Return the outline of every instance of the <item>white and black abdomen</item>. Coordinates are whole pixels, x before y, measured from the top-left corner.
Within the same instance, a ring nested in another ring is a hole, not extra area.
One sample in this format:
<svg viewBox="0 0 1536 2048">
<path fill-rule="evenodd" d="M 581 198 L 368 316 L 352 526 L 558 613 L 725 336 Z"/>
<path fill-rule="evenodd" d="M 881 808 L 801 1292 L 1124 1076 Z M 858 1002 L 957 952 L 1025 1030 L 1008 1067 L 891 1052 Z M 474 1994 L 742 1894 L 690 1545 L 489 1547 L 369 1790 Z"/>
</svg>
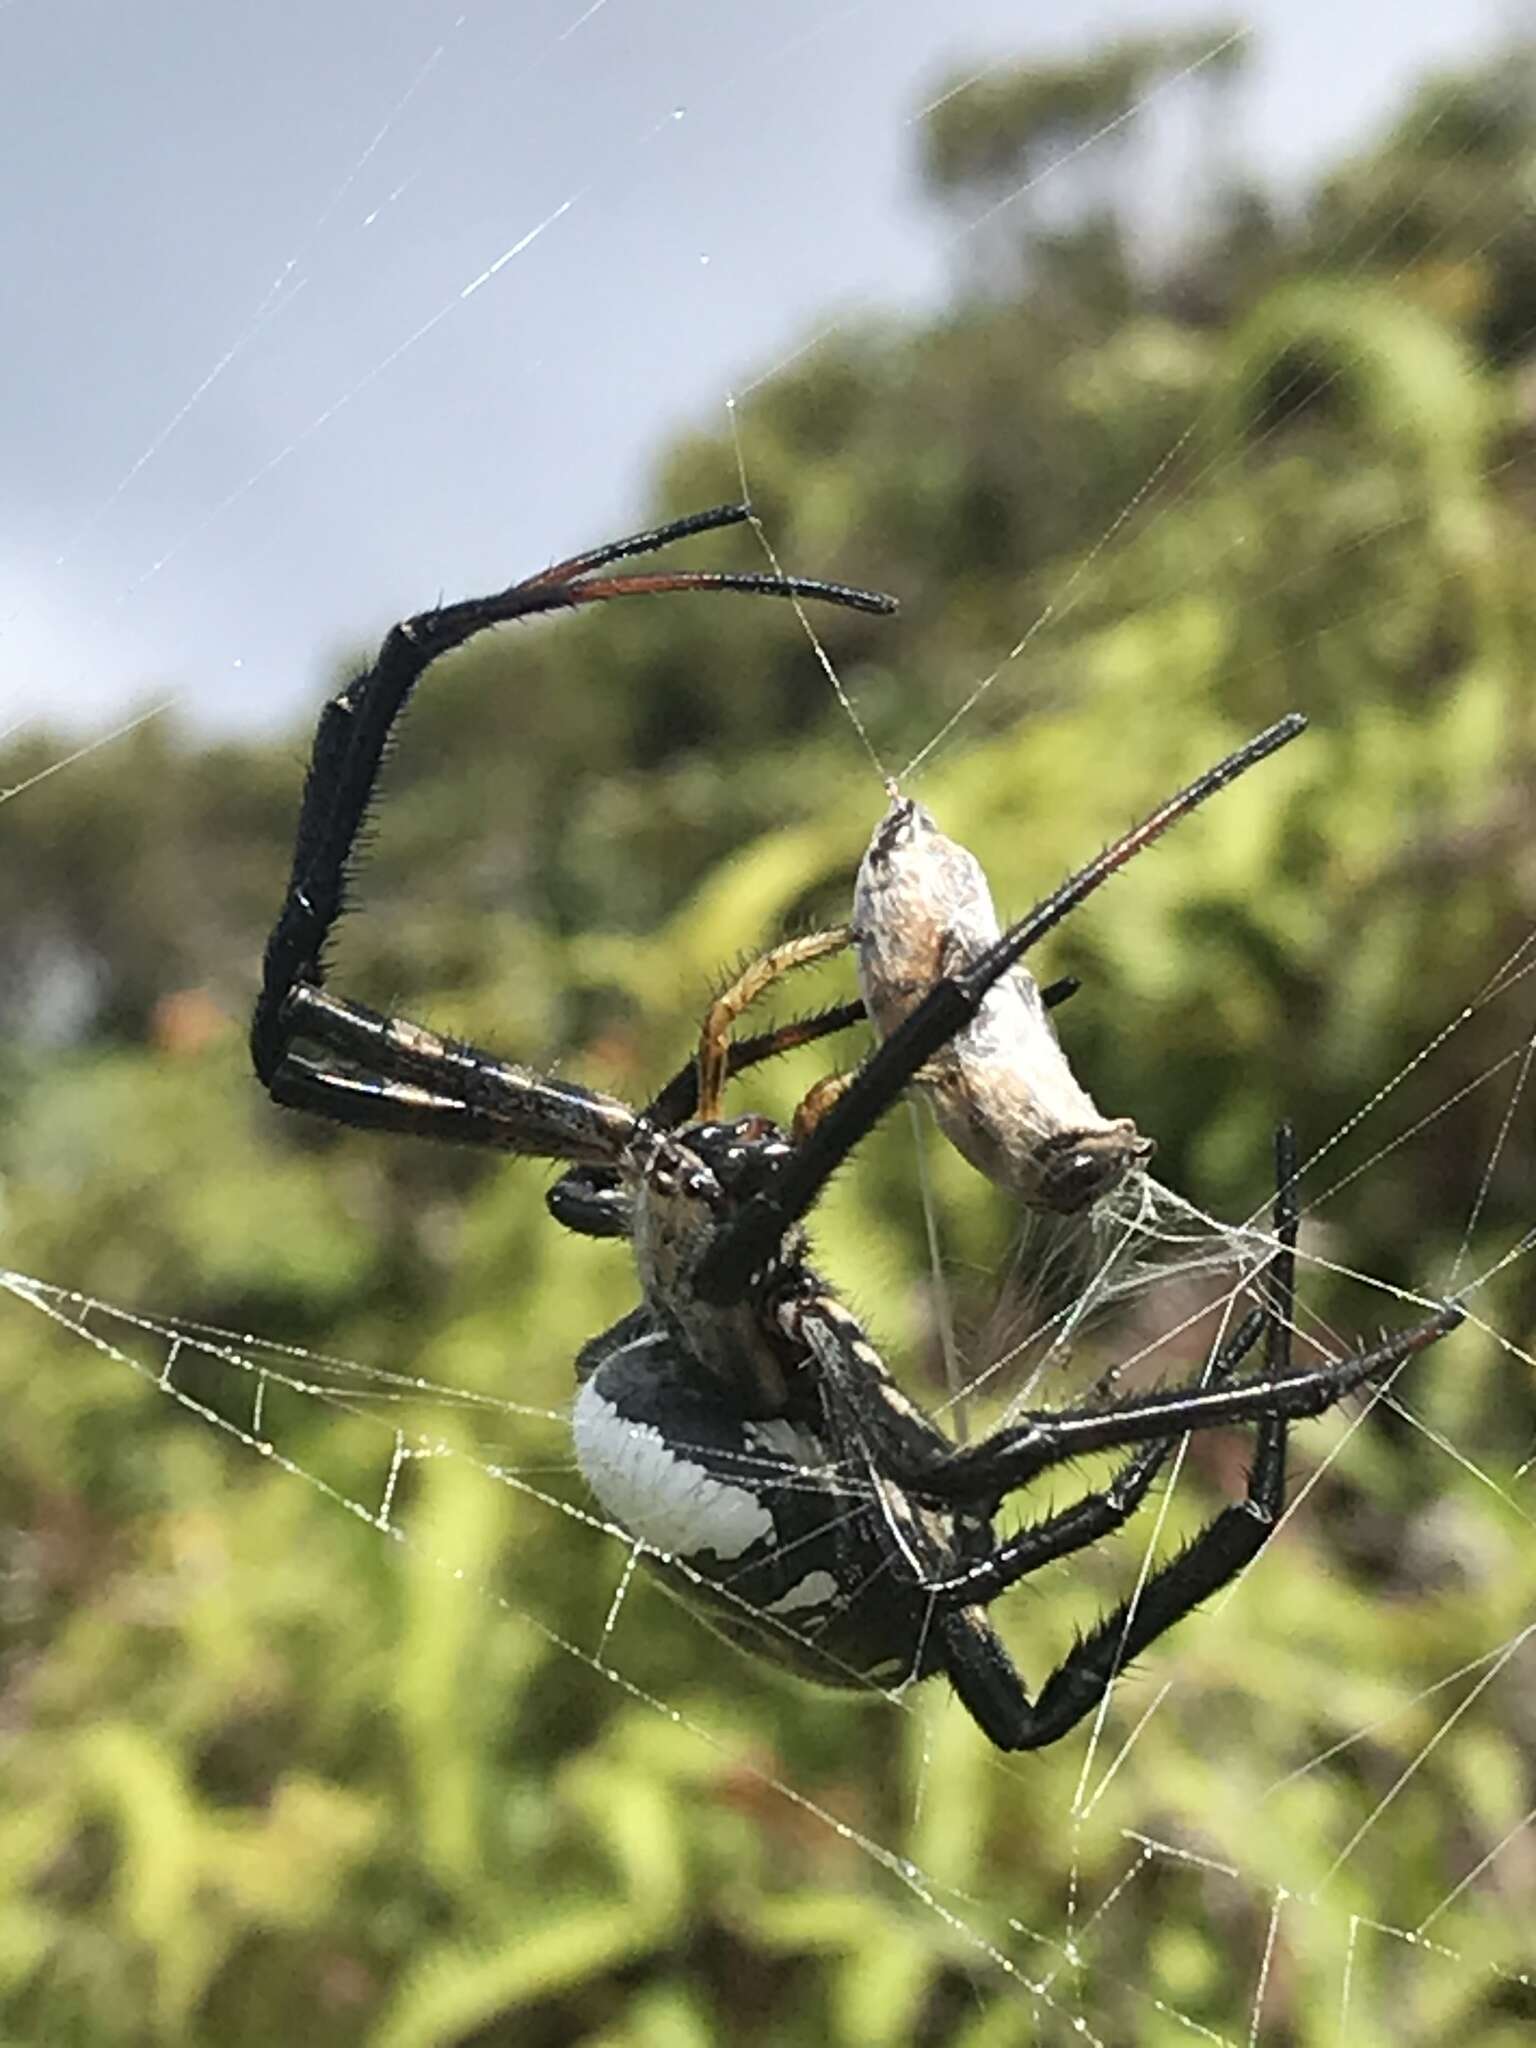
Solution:
<svg viewBox="0 0 1536 2048">
<path fill-rule="evenodd" d="M 651 1312 L 641 1307 L 582 1349 L 572 1430 L 579 1467 L 606 1514 L 645 1546 L 645 1558 L 726 1637 L 826 1685 L 852 1685 L 922 1675 L 930 1664 L 912 1671 L 912 1645 L 924 1636 L 904 1600 L 871 1597 L 870 1576 L 879 1577 L 880 1553 L 861 1532 L 869 1507 L 838 1473 L 818 1432 L 801 1420 L 743 1418 L 727 1404 Z"/>
</svg>

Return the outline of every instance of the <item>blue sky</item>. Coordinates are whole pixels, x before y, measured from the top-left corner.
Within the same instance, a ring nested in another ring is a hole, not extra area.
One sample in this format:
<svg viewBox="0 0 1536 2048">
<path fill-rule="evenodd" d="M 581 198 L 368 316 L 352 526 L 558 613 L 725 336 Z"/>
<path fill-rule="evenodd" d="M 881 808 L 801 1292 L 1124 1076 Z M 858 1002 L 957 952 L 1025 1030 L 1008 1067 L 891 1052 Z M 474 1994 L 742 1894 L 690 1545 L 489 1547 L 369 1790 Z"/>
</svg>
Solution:
<svg viewBox="0 0 1536 2048">
<path fill-rule="evenodd" d="M 622 528 L 642 511 L 649 461 L 680 424 L 721 425 L 727 394 L 767 375 L 825 321 L 932 300 L 946 277 L 945 227 L 915 192 L 913 112 L 955 68 L 1203 17 L 1127 1 L 1051 10 L 986 0 L 783 0 L 607 0 L 456 7 L 425 0 L 331 0 L 323 7 L 13 0 L 0 8 L 0 192 L 8 369 L 0 394 L 0 730 L 39 716 L 86 727 L 172 696 L 186 716 L 214 726 L 286 723 L 319 698 L 337 654 L 441 593 L 466 594 Z M 1253 51 L 1235 147 L 1257 171 L 1290 186 L 1386 118 L 1418 72 L 1489 49 L 1508 9 L 1268 0 L 1245 17 Z"/>
</svg>

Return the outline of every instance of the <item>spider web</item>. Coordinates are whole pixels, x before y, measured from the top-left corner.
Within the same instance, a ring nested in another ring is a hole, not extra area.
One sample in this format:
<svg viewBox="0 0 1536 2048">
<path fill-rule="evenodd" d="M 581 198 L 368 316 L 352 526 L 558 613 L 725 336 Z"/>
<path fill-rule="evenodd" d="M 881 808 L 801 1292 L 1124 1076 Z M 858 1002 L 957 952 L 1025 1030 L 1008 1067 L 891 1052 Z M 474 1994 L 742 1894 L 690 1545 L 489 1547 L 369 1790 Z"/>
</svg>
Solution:
<svg viewBox="0 0 1536 2048">
<path fill-rule="evenodd" d="M 1245 1619 L 1265 1597 L 1267 1557 L 1189 1629 L 1198 1651 L 1147 1660 L 1064 1765 L 992 1758 L 944 1701 L 900 1689 L 879 1712 L 899 1718 L 904 1797 L 900 1813 L 850 1821 L 800 1750 L 767 1760 L 675 1671 L 657 1670 L 643 1643 L 662 1593 L 635 1572 L 635 1546 L 592 1514 L 570 1465 L 565 1411 L 492 1397 L 380 1356 L 365 1362 L 183 1320 L 171 1304 L 103 1299 L 87 1275 L 0 1275 L 23 1329 L 49 1330 L 48 1368 L 133 1375 L 230 1453 L 258 1457 L 322 1496 L 430 1579 L 460 1584 L 480 1631 L 533 1629 L 597 1692 L 609 1689 L 730 1780 L 850 1853 L 849 1898 L 892 1887 L 993 2003 L 934 2039 L 1122 2040 L 1325 2038 L 1295 2029 L 1297 1979 L 1326 1982 L 1339 2040 L 1391 2039 L 1394 2011 L 1480 2010 L 1492 2041 L 1530 2012 L 1531 1781 L 1492 1808 L 1476 1775 L 1494 1704 L 1530 1687 L 1536 1612 L 1515 1563 L 1532 1519 L 1528 1447 L 1492 1444 L 1469 1417 L 1385 1388 L 1377 1398 L 1432 1450 L 1457 1522 L 1439 1548 L 1474 1583 L 1507 1574 L 1513 1595 L 1476 1641 L 1419 1646 L 1350 1689 L 1343 1736 L 1300 1748 L 1286 1774 L 1251 1783 L 1243 1706 L 1206 1725 L 1181 1712 L 1188 1697 L 1226 1700 L 1243 1682 L 1222 1661 L 1252 1655 Z M 484 261 L 452 253 L 447 288 L 415 276 L 389 296 L 397 319 L 298 424 L 268 430 L 259 459 L 146 537 L 138 570 L 105 593 L 108 613 L 129 616 L 147 593 L 198 576 L 212 545 L 226 569 L 250 538 L 246 508 L 292 504 L 350 416 L 374 407 L 374 432 L 393 425 L 387 392 L 537 250 L 625 216 L 622 189 L 694 124 L 740 117 L 752 66 L 714 51 L 698 95 L 640 108 L 601 161 L 530 208 Z M 1479 1183 L 1494 1184 L 1517 1118 L 1528 1117 L 1536 937 L 1488 963 L 1480 986 L 1447 992 L 1442 1027 L 1337 1130 L 1309 1147 L 1299 1339 L 1337 1346 L 1378 1316 L 1402 1321 L 1452 1287 L 1466 1295 L 1474 1328 L 1520 1369 L 1536 1364 L 1523 1331 L 1501 1326 L 1495 1282 L 1532 1251 L 1532 1237 L 1491 1242 L 1475 1201 L 1451 1267 L 1415 1291 L 1369 1273 L 1339 1273 L 1326 1219 L 1369 1176 L 1411 1171 L 1426 1112 L 1401 1110 L 1404 1082 L 1441 1073 L 1466 1028 L 1491 1021 L 1502 1050 L 1434 1097 L 1429 1117 L 1464 1115 L 1468 1089 L 1501 1091 L 1505 1105 Z M 1007 1330 L 956 1352 L 968 1399 L 1049 1397 L 1078 1330 L 1106 1332 L 1115 1372 L 1190 1364 L 1263 1256 L 1262 1184 L 1251 1217 L 1220 1219 L 1156 1188 L 1122 1204 L 1089 1244 L 1014 1246 L 1007 1263 L 1030 1279 Z M 92 541 L 157 480 L 250 362 L 279 341 L 310 270 L 322 284 L 449 153 L 440 127 L 411 128 L 434 91 L 459 110 L 476 106 L 456 44 L 482 26 L 472 14 L 431 22 L 410 57 L 390 53 L 380 114 L 235 330 L 58 542 L 65 564 L 89 559 Z M 553 1519 L 581 1524 L 604 1588 L 600 1624 L 588 1641 L 562 1632 L 511 1562 L 459 1537 L 435 1476 L 516 1502 L 523 1548 Z M 1026 1783 L 1039 1827 L 1073 1846 L 1068 1890 L 1047 1916 L 1021 1920 L 1002 1869 L 959 1848 L 945 1820 L 997 1774 Z M 917 775 L 989 719 L 1029 708 L 1029 660 L 1086 595 L 1119 537 L 1119 520 L 1050 608 L 1023 617 L 952 719 L 917 736 L 902 766 Z M 764 131 L 807 80 L 845 59 L 837 28 L 872 33 L 868 9 L 771 33 L 772 81 L 744 118 Z M 1368 1492 L 1372 1465 L 1358 1442 L 1364 1403 L 1332 1429 L 1318 1424 L 1287 1520 L 1308 1517 L 1336 1479 Z M 451 592 L 551 551 L 547 521 L 511 538 L 484 509 L 474 547 L 439 540 L 438 574 Z M 568 45 L 622 58 L 621 10 L 600 5 L 549 19 L 526 61 L 575 101 L 580 82 L 557 68 Z M 839 332 L 836 320 L 785 348 L 725 401 L 746 495 L 759 475 L 752 399 Z M 1252 1798 L 1251 1831 L 1232 1854 L 1187 1822 L 1203 1795 L 1201 1742 Z M 1103 1608 L 1103 1583 L 1087 1569 L 1018 1596 L 1046 1642 Z M 1249 1985 L 1240 2026 L 1214 2018 L 1192 1937 L 1213 1924 L 1225 1930 L 1232 1979 Z M 1359 1771 L 1358 1823 L 1342 1840 L 1308 1835 L 1310 1784 L 1341 1768 Z M 1143 1576 L 1189 1505 L 1185 1454 L 1127 1556 Z M 1405 1920 L 1392 1866 L 1440 1867 L 1424 1839 L 1456 1835 L 1455 1876 Z M 1309 1272 L 1353 1281 L 1349 1325 L 1322 1324 L 1306 1305 Z M 867 725 L 850 736 L 850 772 L 865 775 L 873 823 L 887 737 Z M 683 1617 L 697 1660 L 729 1660 L 744 1695 L 771 1682 Z M 1125 521 L 1160 517 L 1160 471 L 1125 506 Z M 1139 1342 L 1129 1331 L 1141 1304 L 1186 1301 Z M 421 583 L 420 555 L 378 603 L 381 617 Z M 684 258 L 658 238 L 661 290 Z M 1156 1928 L 1155 1950 L 1122 1945 L 1130 1926 Z M 715 270 L 719 253 L 689 249 L 688 263 Z M 120 719 L 86 746 L 104 748 L 130 723 Z M 41 772 L 68 774 L 79 748 Z"/>
</svg>

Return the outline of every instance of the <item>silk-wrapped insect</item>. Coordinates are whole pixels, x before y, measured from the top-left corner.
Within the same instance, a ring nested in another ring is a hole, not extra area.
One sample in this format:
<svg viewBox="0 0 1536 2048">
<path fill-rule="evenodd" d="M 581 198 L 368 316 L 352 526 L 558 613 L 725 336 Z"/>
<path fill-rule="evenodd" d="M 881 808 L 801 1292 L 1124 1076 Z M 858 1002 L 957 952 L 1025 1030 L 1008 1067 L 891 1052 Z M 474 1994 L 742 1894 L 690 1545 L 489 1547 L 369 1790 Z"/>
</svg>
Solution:
<svg viewBox="0 0 1536 2048">
<path fill-rule="evenodd" d="M 1029 1207 L 1064 1214 L 1078 1213 L 1102 1198 L 1155 1149 L 1130 1118 L 1106 1118 L 1071 1069 L 1036 979 L 1021 961 L 991 986 L 974 1017 L 931 1057 L 916 1078 L 946 1138 L 988 1179 Z M 852 930 L 863 1004 L 879 1036 L 888 1038 L 939 982 L 960 975 L 996 945 L 1002 932 L 985 873 L 975 855 L 941 832 L 929 811 L 890 785 L 890 802 L 866 849 L 855 884 Z"/>
</svg>

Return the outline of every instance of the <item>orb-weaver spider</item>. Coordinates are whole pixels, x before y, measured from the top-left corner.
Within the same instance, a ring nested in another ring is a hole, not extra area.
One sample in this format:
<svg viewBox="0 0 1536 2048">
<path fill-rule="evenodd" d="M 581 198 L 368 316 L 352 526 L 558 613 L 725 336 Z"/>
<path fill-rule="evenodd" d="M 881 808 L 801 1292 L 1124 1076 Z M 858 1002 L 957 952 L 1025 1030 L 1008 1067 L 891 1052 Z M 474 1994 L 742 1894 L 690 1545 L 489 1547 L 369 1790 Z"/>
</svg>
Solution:
<svg viewBox="0 0 1536 2048">
<path fill-rule="evenodd" d="M 1293 1372 L 1290 1355 L 1297 1213 L 1294 1142 L 1284 1128 L 1278 1138 L 1273 1252 L 1260 1304 L 1225 1339 L 1199 1382 L 1029 1414 L 967 1446 L 953 1443 L 895 1385 L 860 1325 L 809 1261 L 804 1221 L 836 1169 L 1039 940 L 1163 831 L 1302 730 L 1294 715 L 1257 735 L 1162 805 L 997 937 L 944 970 L 843 1087 L 810 1098 L 791 1135 L 756 1114 L 723 1121 L 716 1100 L 728 1072 L 857 1020 L 858 1003 L 729 1047 L 714 1007 L 701 1054 L 644 1111 L 330 994 L 323 965 L 390 730 L 412 689 L 437 657 L 502 621 L 633 595 L 736 589 L 888 611 L 891 601 L 843 586 L 767 576 L 603 573 L 616 562 L 749 516 L 727 506 L 574 557 L 496 594 L 417 615 L 388 634 L 373 665 L 325 706 L 313 746 L 289 887 L 268 945 L 250 1039 L 257 1073 L 276 1101 L 354 1125 L 425 1135 L 559 1161 L 574 1169 L 553 1193 L 555 1215 L 577 1230 L 632 1239 L 640 1303 L 580 1352 L 573 1424 L 579 1464 L 603 1507 L 730 1635 L 826 1684 L 889 1684 L 942 1672 L 991 1741 L 1006 1749 L 1036 1748 L 1066 1733 L 1098 1702 L 1118 1670 L 1254 1558 L 1283 1508 L 1287 1425 L 1320 1412 L 1444 1336 L 1462 1317 L 1453 1304 L 1368 1349 Z M 989 1604 L 1028 1574 L 1115 1531 L 1136 1510 L 1182 1431 L 1251 1422 L 1256 1446 L 1248 1490 L 1071 1649 L 1032 1699 L 989 1620 Z M 1081 1452 L 1136 1446 L 1108 1484 L 1000 1540 L 991 1526 L 1002 1499 Z M 794 942 L 774 954 L 751 988 L 796 961 Z M 1263 1340 L 1258 1372 L 1237 1375 Z"/>
</svg>

